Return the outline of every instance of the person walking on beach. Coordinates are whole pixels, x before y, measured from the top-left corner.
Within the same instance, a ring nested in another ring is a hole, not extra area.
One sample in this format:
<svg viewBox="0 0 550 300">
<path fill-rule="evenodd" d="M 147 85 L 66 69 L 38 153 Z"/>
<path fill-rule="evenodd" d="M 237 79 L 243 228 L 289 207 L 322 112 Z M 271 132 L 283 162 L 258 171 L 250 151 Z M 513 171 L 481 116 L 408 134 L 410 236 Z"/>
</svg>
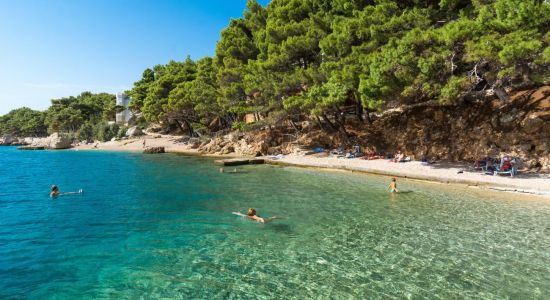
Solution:
<svg viewBox="0 0 550 300">
<path fill-rule="evenodd" d="M 389 185 L 388 188 L 388 190 L 392 193 L 397 193 L 398 191 L 396 183 L 396 178 L 392 178 L 392 180 Z"/>
<path fill-rule="evenodd" d="M 146 148 L 146 140 L 144 137 L 142 144 L 143 148 Z"/>
</svg>

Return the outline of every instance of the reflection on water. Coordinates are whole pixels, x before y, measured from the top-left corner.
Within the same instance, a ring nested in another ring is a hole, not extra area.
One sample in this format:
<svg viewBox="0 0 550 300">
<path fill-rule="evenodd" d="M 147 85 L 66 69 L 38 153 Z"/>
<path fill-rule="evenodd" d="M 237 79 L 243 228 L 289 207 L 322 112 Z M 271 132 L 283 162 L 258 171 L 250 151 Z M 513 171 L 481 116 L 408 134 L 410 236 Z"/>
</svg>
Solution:
<svg viewBox="0 0 550 300">
<path fill-rule="evenodd" d="M 0 197 L 0 298 L 312 298 L 546 298 L 550 296 L 550 205 L 549 201 L 398 179 L 400 194 L 386 193 L 389 178 L 266 166 L 241 167 L 238 174 L 220 173 L 210 159 L 169 155 L 149 156 L 127 153 L 73 152 L 17 152 L 8 148 L 0 148 L 0 178 L 3 188 Z M 230 213 L 255 207 L 260 215 L 284 217 L 263 225 Z M 64 190 L 86 189 L 84 196 L 47 198 L 48 187 L 54 182 Z"/>
</svg>

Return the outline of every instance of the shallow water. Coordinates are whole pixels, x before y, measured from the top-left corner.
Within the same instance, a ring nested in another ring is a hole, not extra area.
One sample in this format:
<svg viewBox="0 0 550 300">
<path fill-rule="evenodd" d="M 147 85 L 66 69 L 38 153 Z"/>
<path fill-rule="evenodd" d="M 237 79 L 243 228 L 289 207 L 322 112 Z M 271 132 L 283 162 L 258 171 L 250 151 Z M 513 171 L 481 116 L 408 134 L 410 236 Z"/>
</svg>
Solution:
<svg viewBox="0 0 550 300">
<path fill-rule="evenodd" d="M 0 298 L 66 299 L 83 298 L 201 298 L 206 299 L 229 298 L 377 298 L 452 299 L 461 298 L 550 298 L 550 201 L 398 180 L 399 189 L 407 192 L 392 196 L 385 192 L 389 178 L 341 173 L 329 173 L 306 169 L 259 166 L 238 167 L 240 174 L 220 173 L 211 159 L 168 154 L 147 156 L 134 153 L 67 151 L 18 151 L 4 146 L 0 151 L 0 290 Z M 278 215 L 286 217 L 267 224 L 260 224 L 232 215 L 232 211 L 243 211 L 254 206 L 262 216 Z M 48 190 L 52 183 L 58 184 L 62 191 L 85 189 L 85 194 L 49 199 Z"/>
</svg>

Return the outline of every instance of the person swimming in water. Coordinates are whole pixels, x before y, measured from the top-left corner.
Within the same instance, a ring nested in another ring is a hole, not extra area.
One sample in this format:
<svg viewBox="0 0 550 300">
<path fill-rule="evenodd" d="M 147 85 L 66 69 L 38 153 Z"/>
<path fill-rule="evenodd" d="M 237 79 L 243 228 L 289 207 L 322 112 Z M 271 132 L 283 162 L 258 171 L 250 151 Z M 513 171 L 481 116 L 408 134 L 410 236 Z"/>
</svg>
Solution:
<svg viewBox="0 0 550 300">
<path fill-rule="evenodd" d="M 388 188 L 388 190 L 392 193 L 397 193 L 398 191 L 396 183 L 396 178 L 392 178 L 392 180 L 389 185 Z"/>
<path fill-rule="evenodd" d="M 60 196 L 64 195 L 81 194 L 83 193 L 83 190 L 81 189 L 77 192 L 70 192 L 60 193 L 57 185 L 52 185 L 50 195 L 50 197 L 54 198 Z"/>
<path fill-rule="evenodd" d="M 263 218 L 257 215 L 257 211 L 253 208 L 249 208 L 246 214 L 243 214 L 239 212 L 233 212 L 233 214 L 249 218 L 249 219 L 254 220 L 261 223 L 265 223 L 272 220 L 277 218 L 278 217 L 274 216 L 267 218 Z"/>
<path fill-rule="evenodd" d="M 50 197 L 56 197 L 60 195 L 59 190 L 59 189 L 56 185 L 52 185 L 50 195 Z"/>
</svg>

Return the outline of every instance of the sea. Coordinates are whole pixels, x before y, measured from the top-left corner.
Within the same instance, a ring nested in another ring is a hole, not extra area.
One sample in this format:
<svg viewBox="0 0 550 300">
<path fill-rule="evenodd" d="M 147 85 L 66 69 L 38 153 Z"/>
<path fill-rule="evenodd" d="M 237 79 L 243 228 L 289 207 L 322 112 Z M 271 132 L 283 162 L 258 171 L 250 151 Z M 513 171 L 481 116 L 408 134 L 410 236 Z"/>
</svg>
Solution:
<svg viewBox="0 0 550 300">
<path fill-rule="evenodd" d="M 151 155 L 129 152 L 76 151 L 19 151 L 12 147 L 0 147 L 0 299 L 472 299 L 550 299 L 550 200 L 397 178 L 399 194 L 387 193 L 390 177 L 265 165 L 229 167 L 222 174 L 211 158 L 171 154 Z M 264 224 L 231 214 L 255 208 L 262 217 L 276 216 L 280 218 Z M 82 194 L 49 198 L 49 190 L 54 183 L 64 192 L 83 190 Z"/>
</svg>

